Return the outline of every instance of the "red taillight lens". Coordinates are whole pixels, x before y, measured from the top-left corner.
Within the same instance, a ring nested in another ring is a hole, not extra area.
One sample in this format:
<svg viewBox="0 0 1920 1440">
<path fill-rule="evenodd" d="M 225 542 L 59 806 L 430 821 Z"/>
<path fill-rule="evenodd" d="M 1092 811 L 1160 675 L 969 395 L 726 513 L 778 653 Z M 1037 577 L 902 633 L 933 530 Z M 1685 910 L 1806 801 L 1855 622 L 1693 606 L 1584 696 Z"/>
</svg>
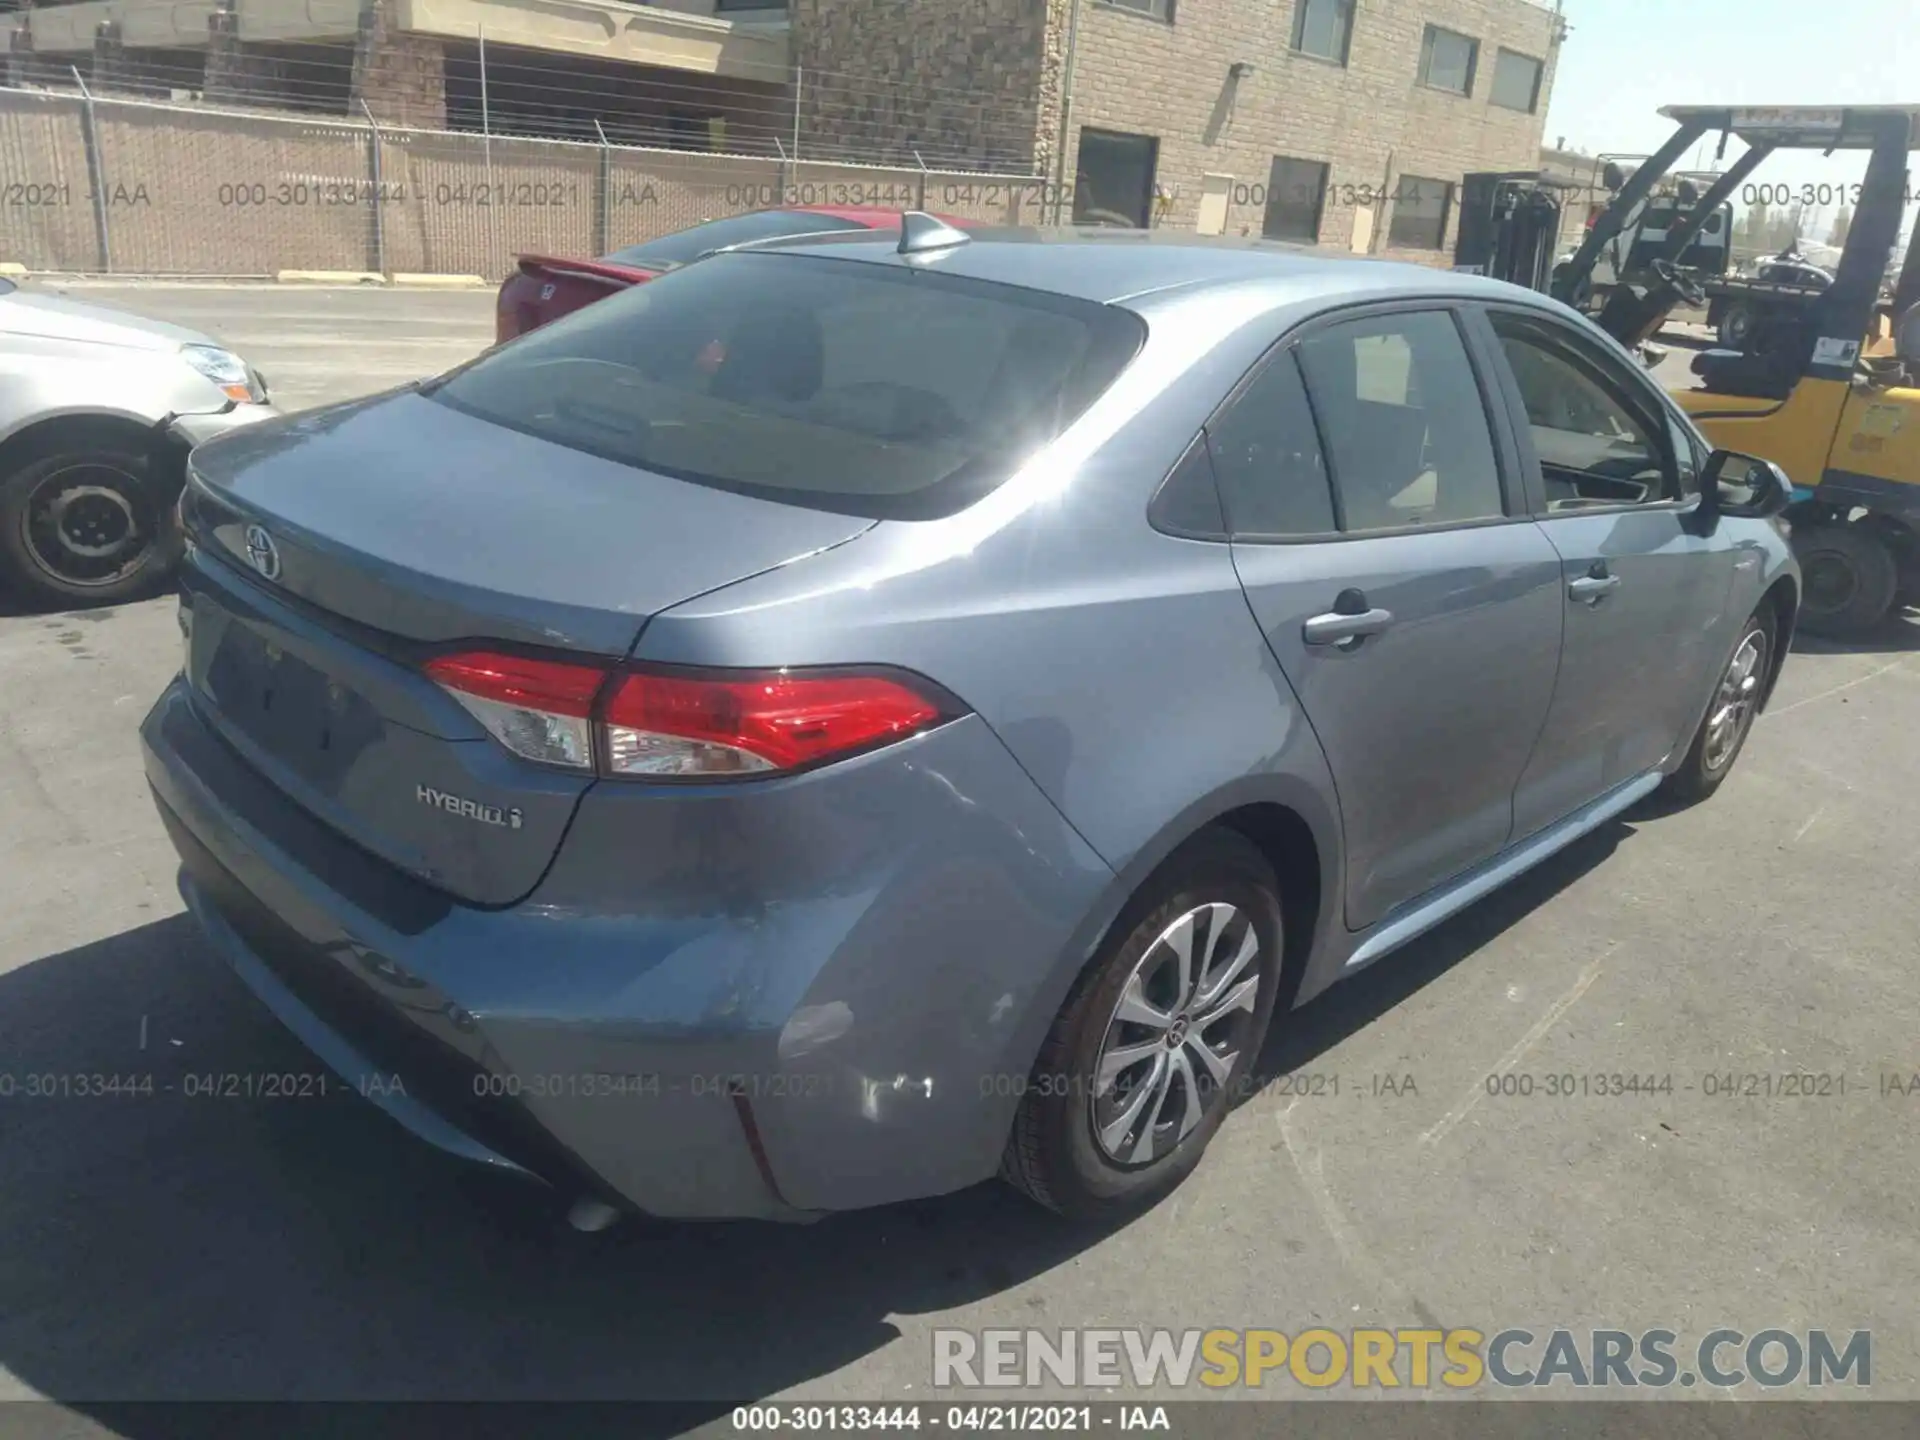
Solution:
<svg viewBox="0 0 1920 1440">
<path fill-rule="evenodd" d="M 721 679 L 640 672 L 621 678 L 604 711 L 609 769 L 616 774 L 670 776 L 742 774 L 793 769 L 907 736 L 946 717 L 942 705 L 901 681 L 881 676 L 771 673 Z"/>
<path fill-rule="evenodd" d="M 595 666 L 485 652 L 471 652 L 435 658 L 425 670 L 510 751 L 527 759 L 585 771 L 593 768 L 595 726 L 604 736 L 601 752 L 608 774 L 640 777 L 698 777 L 773 773 L 807 766 L 905 737 L 955 714 L 950 704 L 915 687 L 910 678 L 848 673 L 736 672 L 716 676 L 645 670 L 619 672 L 602 707 L 594 708 L 610 672 Z"/>
<path fill-rule="evenodd" d="M 509 750 L 530 760 L 589 771 L 593 763 L 591 716 L 594 699 L 606 679 L 607 671 L 596 667 L 486 652 L 470 652 L 436 658 L 426 665 L 426 674 L 445 689 Z"/>
</svg>

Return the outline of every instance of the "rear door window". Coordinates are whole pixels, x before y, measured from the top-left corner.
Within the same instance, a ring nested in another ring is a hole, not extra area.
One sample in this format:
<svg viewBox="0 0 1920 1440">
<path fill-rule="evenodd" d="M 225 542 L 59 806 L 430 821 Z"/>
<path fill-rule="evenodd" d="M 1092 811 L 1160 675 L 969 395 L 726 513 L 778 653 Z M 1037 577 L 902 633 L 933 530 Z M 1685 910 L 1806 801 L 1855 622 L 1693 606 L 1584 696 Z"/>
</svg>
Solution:
<svg viewBox="0 0 1920 1440">
<path fill-rule="evenodd" d="M 1139 318 L 1115 307 L 887 264 L 766 252 L 716 255 L 572 314 L 476 360 L 427 389 L 434 398 L 474 415 L 585 452 L 692 481 L 818 508 L 879 518 L 927 518 L 956 511 L 996 487 L 1022 459 L 1054 438 L 1105 389 L 1134 356 L 1146 332 Z"/>
<path fill-rule="evenodd" d="M 1298 345 L 1301 364 L 1328 453 L 1345 531 L 1360 532 L 1459 524 L 1503 517 L 1505 510 L 1501 481 L 1482 395 L 1457 325 L 1449 312 L 1434 310 L 1376 316 L 1328 327 L 1311 334 Z"/>
</svg>

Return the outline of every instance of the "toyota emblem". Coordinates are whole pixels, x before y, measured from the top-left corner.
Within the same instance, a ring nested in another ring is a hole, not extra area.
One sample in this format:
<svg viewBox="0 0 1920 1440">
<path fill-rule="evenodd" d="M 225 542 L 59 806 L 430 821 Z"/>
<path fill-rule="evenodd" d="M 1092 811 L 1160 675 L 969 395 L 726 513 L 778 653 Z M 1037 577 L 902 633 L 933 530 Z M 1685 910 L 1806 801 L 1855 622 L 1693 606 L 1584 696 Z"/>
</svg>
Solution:
<svg viewBox="0 0 1920 1440">
<path fill-rule="evenodd" d="M 257 524 L 247 525 L 244 536 L 247 559 L 256 572 L 269 581 L 278 580 L 281 570 L 281 559 L 276 543 L 264 528 Z"/>
</svg>

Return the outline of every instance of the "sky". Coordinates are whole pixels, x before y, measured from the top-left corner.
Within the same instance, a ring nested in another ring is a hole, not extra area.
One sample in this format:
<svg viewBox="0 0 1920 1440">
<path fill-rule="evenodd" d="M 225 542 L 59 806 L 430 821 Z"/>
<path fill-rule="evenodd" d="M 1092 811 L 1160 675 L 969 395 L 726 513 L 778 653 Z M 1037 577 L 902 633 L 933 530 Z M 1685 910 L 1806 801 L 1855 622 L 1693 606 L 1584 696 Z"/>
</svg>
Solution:
<svg viewBox="0 0 1920 1440">
<path fill-rule="evenodd" d="M 1672 124 L 1656 113 L 1663 105 L 1696 103 L 1758 105 L 1920 104 L 1920 0 L 1562 0 L 1571 32 L 1563 49 L 1547 117 L 1544 143 L 1598 153 L 1650 154 L 1671 134 Z M 1864 174 L 1865 156 L 1843 152 L 1828 160 L 1812 152 L 1779 152 L 1760 167 L 1751 184 L 1856 184 Z M 1732 141 L 1726 160 L 1715 165 L 1716 136 L 1688 168 L 1726 168 L 1743 148 Z"/>
</svg>

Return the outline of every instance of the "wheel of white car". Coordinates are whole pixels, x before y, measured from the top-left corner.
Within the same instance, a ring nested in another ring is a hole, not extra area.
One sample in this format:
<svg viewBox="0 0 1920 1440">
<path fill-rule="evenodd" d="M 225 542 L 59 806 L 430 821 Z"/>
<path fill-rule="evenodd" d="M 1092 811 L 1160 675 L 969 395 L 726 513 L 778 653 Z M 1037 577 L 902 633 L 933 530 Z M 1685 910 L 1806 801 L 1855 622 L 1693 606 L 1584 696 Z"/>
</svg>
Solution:
<svg viewBox="0 0 1920 1440">
<path fill-rule="evenodd" d="M 25 455 L 0 480 L 0 582 L 18 590 L 34 603 L 61 606 L 119 602 L 149 593 L 171 570 L 181 548 L 171 512 L 171 496 L 158 493 L 148 455 L 135 444 L 115 437 L 90 440 L 70 434 Z"/>
</svg>

